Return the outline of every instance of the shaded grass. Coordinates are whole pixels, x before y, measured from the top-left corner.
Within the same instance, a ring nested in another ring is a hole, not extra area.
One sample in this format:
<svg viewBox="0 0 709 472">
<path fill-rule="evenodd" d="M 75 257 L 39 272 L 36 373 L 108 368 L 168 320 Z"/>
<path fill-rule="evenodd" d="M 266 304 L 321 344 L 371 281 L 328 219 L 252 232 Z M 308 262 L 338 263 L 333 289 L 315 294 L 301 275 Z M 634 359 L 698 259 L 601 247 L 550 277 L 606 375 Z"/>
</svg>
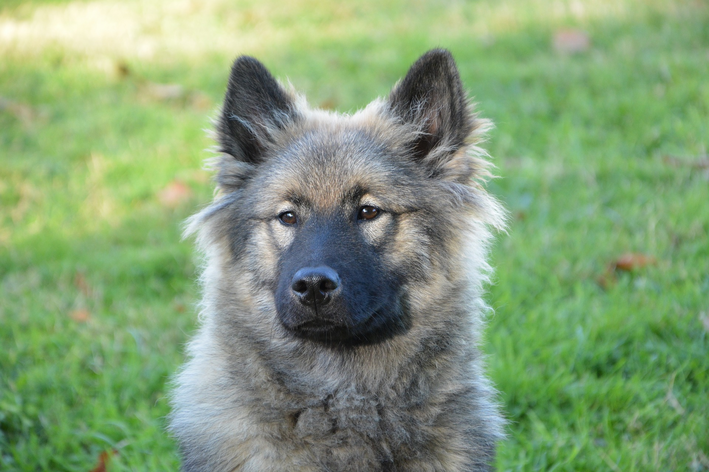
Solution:
<svg viewBox="0 0 709 472">
<path fill-rule="evenodd" d="M 497 123 L 488 146 L 503 177 L 489 184 L 514 215 L 509 234 L 501 236 L 493 256 L 498 278 L 488 297 L 496 311 L 487 334 L 490 370 L 511 419 L 509 440 L 500 447 L 500 470 L 709 470 L 709 369 L 707 331 L 700 318 L 709 316 L 709 170 L 668 163 L 667 155 L 691 162 L 706 154 L 709 129 L 708 7 L 698 2 L 598 2 L 576 13 L 572 3 L 500 2 L 494 4 L 453 2 L 444 9 L 434 2 L 362 2 L 352 6 L 300 1 L 278 10 L 273 3 L 240 2 L 237 9 L 217 1 L 178 4 L 125 2 L 115 11 L 109 2 L 2 4 L 0 24 L 36 26 L 29 45 L 0 35 L 0 96 L 15 104 L 0 109 L 0 410 L 0 470 L 91 470 L 101 450 L 119 449 L 110 470 L 175 470 L 178 462 L 173 442 L 164 434 L 166 381 L 182 360 L 182 346 L 195 325 L 195 265 L 190 244 L 179 241 L 179 222 L 211 197 L 211 188 L 200 168 L 210 142 L 202 131 L 222 94 L 230 61 L 243 46 L 263 59 L 278 77 L 287 77 L 316 104 L 350 111 L 385 93 L 420 53 L 433 46 L 449 46 L 458 60 L 464 80 L 483 112 Z M 82 22 L 80 12 L 93 8 L 122 14 L 117 23 L 142 25 L 140 32 L 115 45 L 108 30 L 106 43 L 84 45 L 80 29 L 67 39 L 42 40 L 43 21 L 74 7 L 66 21 Z M 605 290 L 596 282 L 616 256 L 631 251 L 656 256 L 658 264 L 620 275 Z M 592 38 L 592 49 L 577 55 L 560 55 L 551 49 L 551 36 L 558 27 L 582 27 Z M 147 91 L 150 83 L 176 83 L 205 97 L 202 101 L 156 98 Z M 158 192 L 175 179 L 188 183 L 194 195 L 173 209 L 160 203 Z M 187 47 L 178 36 L 183 35 L 200 35 Z M 165 10 L 164 20 L 146 20 Z"/>
</svg>

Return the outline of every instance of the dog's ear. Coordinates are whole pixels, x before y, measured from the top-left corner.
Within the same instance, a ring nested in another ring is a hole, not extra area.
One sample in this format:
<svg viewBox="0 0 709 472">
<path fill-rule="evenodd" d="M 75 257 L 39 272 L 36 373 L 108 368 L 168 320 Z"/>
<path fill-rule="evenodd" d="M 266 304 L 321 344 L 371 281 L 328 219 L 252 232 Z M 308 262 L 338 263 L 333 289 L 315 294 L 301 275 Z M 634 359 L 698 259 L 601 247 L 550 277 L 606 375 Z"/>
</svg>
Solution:
<svg viewBox="0 0 709 472">
<path fill-rule="evenodd" d="M 275 133 L 298 118 L 293 99 L 279 84 L 262 63 L 252 57 L 242 56 L 236 59 L 232 67 L 224 103 L 217 126 L 217 136 L 221 151 L 232 156 L 239 161 L 254 164 L 261 162 L 265 152 Z"/>
<path fill-rule="evenodd" d="M 443 151 L 432 158 L 437 160 L 456 152 L 462 147 L 473 128 L 473 119 L 468 108 L 468 101 L 460 79 L 459 73 L 452 55 L 445 49 L 435 49 L 424 54 L 413 64 L 404 79 L 395 86 L 388 99 L 389 112 L 404 123 L 413 125 L 416 132 L 413 138 L 412 148 L 413 158 L 423 159 L 429 156 L 435 150 Z"/>
</svg>

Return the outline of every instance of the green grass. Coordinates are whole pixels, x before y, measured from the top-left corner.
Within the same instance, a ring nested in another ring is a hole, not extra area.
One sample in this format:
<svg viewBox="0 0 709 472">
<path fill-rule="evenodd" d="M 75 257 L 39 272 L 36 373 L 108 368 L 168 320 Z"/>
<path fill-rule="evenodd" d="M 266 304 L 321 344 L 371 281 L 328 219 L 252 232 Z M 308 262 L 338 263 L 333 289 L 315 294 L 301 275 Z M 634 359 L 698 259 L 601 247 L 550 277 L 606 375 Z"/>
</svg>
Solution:
<svg viewBox="0 0 709 472">
<path fill-rule="evenodd" d="M 508 234 L 500 236 L 492 257 L 498 273 L 488 298 L 495 309 L 486 337 L 490 373 L 500 391 L 509 420 L 509 439 L 499 447 L 499 470 L 709 471 L 709 169 L 695 164 L 706 161 L 709 134 L 709 7 L 705 2 L 649 0 L 449 2 L 396 0 L 351 2 L 276 1 L 7 1 L 0 6 L 0 470 L 35 471 L 92 470 L 102 451 L 117 449 L 108 470 L 176 470 L 179 463 L 174 443 L 164 432 L 169 377 L 183 360 L 183 345 L 196 324 L 195 263 L 191 243 L 180 241 L 180 222 L 211 198 L 211 187 L 201 164 L 211 144 L 203 132 L 224 91 L 230 61 L 241 52 L 259 56 L 278 77 L 287 78 L 315 104 L 350 111 L 387 92 L 421 52 L 438 45 L 452 50 L 483 114 L 496 122 L 488 146 L 502 177 L 489 184 L 514 215 Z M 555 31 L 567 28 L 583 29 L 591 39 L 590 49 L 574 54 L 558 53 L 551 44 Z M 654 257 L 657 263 L 610 275 L 607 266 L 628 251 Z M 185 201 L 171 206 L 161 202 L 160 191 L 176 179 L 192 189 Z M 151 88 L 154 83 L 179 83 L 184 93 L 173 99 L 160 98 Z"/>
</svg>

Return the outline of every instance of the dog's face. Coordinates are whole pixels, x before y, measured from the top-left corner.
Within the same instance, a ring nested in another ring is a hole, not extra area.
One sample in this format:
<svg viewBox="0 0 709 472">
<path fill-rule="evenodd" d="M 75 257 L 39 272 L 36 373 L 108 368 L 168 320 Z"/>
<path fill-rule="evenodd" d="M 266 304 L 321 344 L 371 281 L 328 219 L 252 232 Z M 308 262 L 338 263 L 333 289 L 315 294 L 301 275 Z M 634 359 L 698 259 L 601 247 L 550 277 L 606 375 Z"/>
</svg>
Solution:
<svg viewBox="0 0 709 472">
<path fill-rule="evenodd" d="M 415 169 L 363 127 L 319 124 L 318 126 L 299 130 L 265 163 L 248 187 L 254 189 L 254 208 L 261 223 L 256 239 L 269 242 L 266 250 L 275 252 L 275 266 L 267 270 L 274 275 L 271 284 L 279 320 L 294 335 L 324 342 L 372 342 L 405 329 L 404 302 L 400 288 L 407 278 L 406 270 L 413 261 L 397 262 L 398 244 L 404 244 L 399 236 L 415 219 L 414 214 L 419 208 L 411 206 L 411 187 L 416 180 Z"/>
<path fill-rule="evenodd" d="M 220 211 L 226 213 L 221 226 L 228 235 L 233 262 L 251 274 L 249 290 L 259 292 L 256 298 L 267 301 L 279 326 L 292 336 L 321 343 L 362 344 L 377 342 L 407 331 L 411 322 L 409 304 L 418 287 L 425 285 L 434 265 L 439 275 L 445 278 L 447 257 L 436 257 L 460 242 L 455 230 L 476 205 L 475 187 L 470 184 L 477 170 L 476 161 L 465 154 L 465 141 L 479 124 L 470 114 L 454 62 L 446 51 L 431 51 L 418 60 L 386 101 L 375 102 L 357 115 L 343 117 L 309 110 L 297 98 L 284 90 L 258 61 L 244 56 L 235 62 L 217 131 L 223 155 L 218 180 L 224 197 Z"/>
<path fill-rule="evenodd" d="M 264 215 L 269 214 L 270 220 L 264 235 L 274 242 L 280 255 L 278 259 L 277 278 L 274 282 L 276 307 L 280 321 L 295 335 L 323 341 L 371 340 L 400 327 L 401 315 L 399 296 L 401 276 L 387 258 L 398 220 L 403 216 L 401 209 L 384 200 L 384 185 L 386 180 L 375 164 L 385 157 L 385 150 L 376 148 L 372 139 L 360 131 L 316 129 L 298 136 L 277 156 L 273 171 L 264 173 L 264 195 L 272 198 L 262 200 Z"/>
</svg>

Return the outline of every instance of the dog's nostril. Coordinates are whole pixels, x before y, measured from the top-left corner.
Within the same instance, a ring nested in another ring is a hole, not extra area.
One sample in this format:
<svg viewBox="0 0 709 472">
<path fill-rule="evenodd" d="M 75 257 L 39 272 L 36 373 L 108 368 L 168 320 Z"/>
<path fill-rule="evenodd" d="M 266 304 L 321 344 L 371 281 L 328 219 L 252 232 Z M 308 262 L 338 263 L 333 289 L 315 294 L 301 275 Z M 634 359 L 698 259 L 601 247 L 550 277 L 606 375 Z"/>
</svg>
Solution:
<svg viewBox="0 0 709 472">
<path fill-rule="evenodd" d="M 340 280 L 338 274 L 332 268 L 325 266 L 311 268 L 310 267 L 301 269 L 294 275 L 291 287 L 300 302 L 306 305 L 312 305 L 314 304 L 323 305 L 329 302 L 340 285 Z"/>
<path fill-rule="evenodd" d="M 308 285 L 306 281 L 301 279 L 302 280 L 297 280 L 293 282 L 292 286 L 292 290 L 300 294 L 304 294 L 308 289 Z"/>
<path fill-rule="evenodd" d="M 337 289 L 339 285 L 337 281 L 328 278 L 324 278 L 319 284 L 319 288 L 320 292 L 324 293 L 331 292 Z"/>
</svg>

